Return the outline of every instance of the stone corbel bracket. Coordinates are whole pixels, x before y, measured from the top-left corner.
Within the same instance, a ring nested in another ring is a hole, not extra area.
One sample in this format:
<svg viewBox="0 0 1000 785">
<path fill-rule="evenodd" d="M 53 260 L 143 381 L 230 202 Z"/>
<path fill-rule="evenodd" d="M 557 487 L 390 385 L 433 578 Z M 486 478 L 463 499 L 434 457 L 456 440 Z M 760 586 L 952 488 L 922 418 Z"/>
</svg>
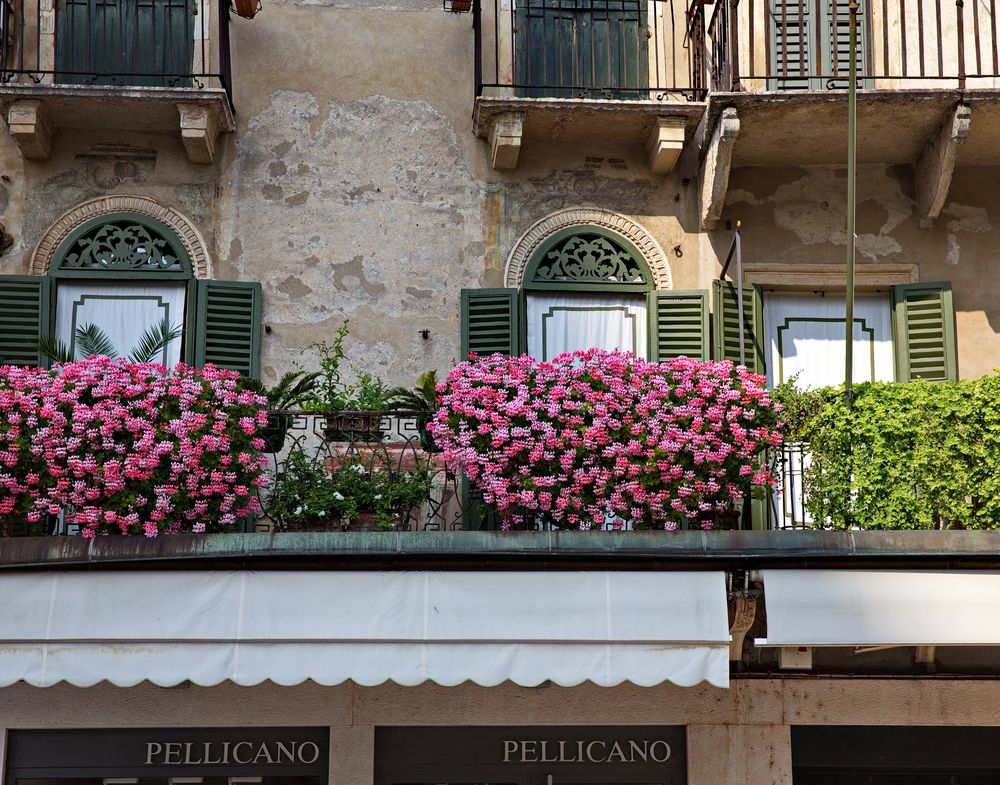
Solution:
<svg viewBox="0 0 1000 785">
<path fill-rule="evenodd" d="M 9 106 L 7 118 L 9 131 L 26 159 L 37 160 L 45 160 L 50 156 L 53 130 L 42 101 L 34 99 L 22 99 L 14 102 Z"/>
<path fill-rule="evenodd" d="M 667 174 L 672 171 L 683 149 L 687 122 L 685 117 L 660 116 L 656 118 L 646 142 L 646 146 L 651 169 L 655 174 Z"/>
<path fill-rule="evenodd" d="M 182 141 L 190 161 L 197 164 L 210 164 L 214 159 L 218 130 L 213 112 L 210 107 L 201 104 L 185 103 L 179 103 L 178 108 Z"/>
<path fill-rule="evenodd" d="M 710 141 L 702 164 L 701 175 L 701 228 L 706 229 L 713 229 L 721 216 L 728 186 L 733 148 L 740 130 L 740 121 L 735 108 L 730 107 L 724 109 Z"/>
<path fill-rule="evenodd" d="M 522 141 L 524 120 L 526 116 L 526 112 L 505 112 L 495 116 L 492 121 L 489 132 L 489 142 L 491 153 L 493 169 L 513 169 L 517 167 Z"/>
<path fill-rule="evenodd" d="M 930 228 L 945 205 L 960 146 L 964 143 L 968 136 L 971 126 L 971 108 L 964 104 L 960 104 L 953 109 L 950 116 L 937 132 L 922 154 L 916 165 L 916 178 L 917 214 L 921 228 Z"/>
</svg>

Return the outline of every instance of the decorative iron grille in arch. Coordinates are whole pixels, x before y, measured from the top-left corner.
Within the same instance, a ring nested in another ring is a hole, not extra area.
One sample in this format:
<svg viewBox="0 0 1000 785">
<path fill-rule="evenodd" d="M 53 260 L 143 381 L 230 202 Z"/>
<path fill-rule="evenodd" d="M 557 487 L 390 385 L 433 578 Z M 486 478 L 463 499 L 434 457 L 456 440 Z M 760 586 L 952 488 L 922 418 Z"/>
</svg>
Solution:
<svg viewBox="0 0 1000 785">
<path fill-rule="evenodd" d="M 87 222 L 69 235 L 60 245 L 55 254 L 56 264 L 51 272 L 57 275 L 89 275 L 111 273 L 128 276 L 154 274 L 158 277 L 163 276 L 188 278 L 192 276 L 191 263 L 178 237 L 168 228 L 150 217 L 138 214 L 121 213 L 103 216 Z"/>
<path fill-rule="evenodd" d="M 648 284 L 644 271 L 630 251 L 610 237 L 590 232 L 582 232 L 570 236 L 545 253 L 536 266 L 533 282 L 616 283 Z"/>
<path fill-rule="evenodd" d="M 623 236 L 602 227 L 586 225 L 565 228 L 545 239 L 533 252 L 526 271 L 524 286 L 530 289 L 558 289 L 575 290 L 613 289 L 619 291 L 648 291 L 655 288 L 655 282 L 649 266 L 640 251 Z"/>
</svg>

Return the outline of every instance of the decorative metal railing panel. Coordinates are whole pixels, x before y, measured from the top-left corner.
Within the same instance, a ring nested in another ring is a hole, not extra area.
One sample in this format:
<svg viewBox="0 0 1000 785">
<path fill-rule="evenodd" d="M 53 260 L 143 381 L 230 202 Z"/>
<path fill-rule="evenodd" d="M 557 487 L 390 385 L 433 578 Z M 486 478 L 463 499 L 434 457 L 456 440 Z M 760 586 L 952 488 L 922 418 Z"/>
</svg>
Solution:
<svg viewBox="0 0 1000 785">
<path fill-rule="evenodd" d="M 5 82 L 88 85 L 189 88 L 222 87 L 232 97 L 229 43 L 229 0 L 54 0 L 0 0 L 0 78 Z"/>
<path fill-rule="evenodd" d="M 846 89 L 848 84 L 850 13 L 848 0 L 720 0 L 707 8 L 695 0 L 688 11 L 692 22 L 692 46 L 697 52 L 691 78 L 700 77 L 707 69 L 709 91 L 790 91 Z M 861 2 L 857 17 L 857 72 L 859 89 L 942 88 L 993 88 L 1000 75 L 1000 26 L 995 3 L 966 3 L 962 0 L 928 3 L 921 0 L 872 0 Z"/>
</svg>

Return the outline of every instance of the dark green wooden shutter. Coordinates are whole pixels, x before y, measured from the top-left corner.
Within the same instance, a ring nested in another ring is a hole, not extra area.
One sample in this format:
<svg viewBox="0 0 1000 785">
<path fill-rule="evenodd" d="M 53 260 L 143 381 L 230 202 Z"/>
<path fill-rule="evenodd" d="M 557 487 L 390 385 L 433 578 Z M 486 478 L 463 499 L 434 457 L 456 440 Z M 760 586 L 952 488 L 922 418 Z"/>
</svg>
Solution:
<svg viewBox="0 0 1000 785">
<path fill-rule="evenodd" d="M 56 81 L 60 83 L 117 84 L 121 82 L 131 85 L 180 87 L 191 86 L 191 80 L 177 77 L 192 71 L 194 44 L 195 4 L 189 0 L 56 0 Z M 114 77 L 99 77 L 105 73 Z"/>
<path fill-rule="evenodd" d="M 713 282 L 713 355 L 715 360 L 729 360 L 736 363 L 740 362 L 738 300 L 736 285 L 731 281 L 717 281 Z M 748 284 L 744 286 L 743 306 L 744 310 L 744 350 L 746 366 L 755 373 L 764 374 L 766 369 L 764 339 L 762 294 L 759 286 Z"/>
<path fill-rule="evenodd" d="M 0 364 L 34 366 L 45 363 L 45 359 L 39 354 L 38 345 L 41 338 L 50 334 L 52 317 L 51 302 L 51 278 L 37 276 L 0 276 Z"/>
<path fill-rule="evenodd" d="M 770 51 L 770 67 L 773 78 L 769 82 L 768 89 L 782 91 L 844 89 L 848 87 L 850 49 L 849 45 L 850 23 L 849 0 L 824 0 L 819 5 L 813 0 L 769 0 L 771 46 Z M 865 75 L 868 52 L 868 28 L 866 11 L 864 5 L 858 13 L 856 70 L 859 77 L 858 88 L 871 87 L 861 78 Z M 818 9 L 821 17 L 815 17 Z"/>
<path fill-rule="evenodd" d="M 543 97 L 574 97 L 579 91 L 570 88 L 644 88 L 640 91 L 615 92 L 617 98 L 648 98 L 648 39 L 647 8 L 645 0 L 590 0 L 586 4 L 573 0 L 523 0 L 516 4 L 514 27 L 515 47 L 515 77 L 520 95 Z"/>
<path fill-rule="evenodd" d="M 706 290 L 683 291 L 650 291 L 647 296 L 650 325 L 649 342 L 649 356 L 653 361 L 662 362 L 672 358 L 683 356 L 700 360 L 710 360 L 709 319 L 708 294 Z"/>
<path fill-rule="evenodd" d="M 899 285 L 892 288 L 893 326 L 897 381 L 909 381 L 919 378 L 935 381 L 957 380 L 957 360 L 953 303 L 950 282 Z"/>
<path fill-rule="evenodd" d="M 475 290 L 461 290 L 461 344 L 462 360 L 467 359 L 470 352 L 481 356 L 496 353 L 515 355 L 520 353 L 519 291 L 515 289 L 479 289 Z"/>
<path fill-rule="evenodd" d="M 194 364 L 200 367 L 209 363 L 238 372 L 253 379 L 259 376 L 262 291 L 260 283 L 199 280 L 197 284 L 197 307 L 194 325 L 188 325 L 193 334 Z"/>
</svg>

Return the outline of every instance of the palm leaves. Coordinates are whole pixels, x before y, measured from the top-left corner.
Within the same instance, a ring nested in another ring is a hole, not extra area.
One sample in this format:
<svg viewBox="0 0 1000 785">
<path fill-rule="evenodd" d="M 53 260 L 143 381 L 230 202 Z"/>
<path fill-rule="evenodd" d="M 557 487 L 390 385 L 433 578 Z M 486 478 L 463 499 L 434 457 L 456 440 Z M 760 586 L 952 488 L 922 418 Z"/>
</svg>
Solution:
<svg viewBox="0 0 1000 785">
<path fill-rule="evenodd" d="M 87 357 L 99 355 L 115 358 L 120 356 L 116 348 L 106 332 L 95 324 L 87 324 L 76 327 L 75 334 L 75 353 L 67 343 L 52 336 L 46 336 L 38 342 L 38 351 L 50 360 L 60 363 L 72 362 L 77 354 Z M 141 335 L 129 354 L 128 359 L 134 363 L 147 363 L 156 361 L 157 355 L 162 354 L 171 342 L 182 335 L 182 328 L 176 325 L 172 326 L 165 317 L 163 320 L 147 328 Z"/>
</svg>

